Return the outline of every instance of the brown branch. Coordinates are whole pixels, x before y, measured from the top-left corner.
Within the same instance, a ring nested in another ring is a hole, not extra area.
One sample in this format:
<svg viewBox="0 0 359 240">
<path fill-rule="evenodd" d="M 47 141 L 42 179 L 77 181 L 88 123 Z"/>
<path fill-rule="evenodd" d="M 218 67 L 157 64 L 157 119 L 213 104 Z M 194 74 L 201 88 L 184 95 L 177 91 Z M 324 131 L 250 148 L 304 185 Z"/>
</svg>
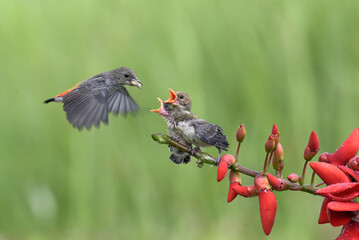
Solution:
<svg viewBox="0 0 359 240">
<path fill-rule="evenodd" d="M 175 141 L 165 134 L 157 133 L 158 134 L 153 134 L 151 135 L 154 141 L 159 142 L 157 143 L 163 144 L 170 145 L 190 154 L 192 154 L 191 153 L 190 149 L 186 146 Z M 292 183 L 286 180 L 285 180 L 287 185 L 289 188 L 289 190 L 297 191 L 301 191 L 309 193 L 316 195 L 315 191 L 319 189 L 317 188 L 312 185 L 301 185 L 298 183 Z M 212 165 L 217 166 L 216 158 L 208 154 L 208 153 L 196 151 L 192 156 L 198 159 L 197 164 L 205 163 L 208 164 Z M 236 171 L 243 174 L 254 177 L 261 173 L 244 167 L 240 165 L 240 164 L 236 162 L 236 163 L 229 167 L 234 171 Z"/>
</svg>

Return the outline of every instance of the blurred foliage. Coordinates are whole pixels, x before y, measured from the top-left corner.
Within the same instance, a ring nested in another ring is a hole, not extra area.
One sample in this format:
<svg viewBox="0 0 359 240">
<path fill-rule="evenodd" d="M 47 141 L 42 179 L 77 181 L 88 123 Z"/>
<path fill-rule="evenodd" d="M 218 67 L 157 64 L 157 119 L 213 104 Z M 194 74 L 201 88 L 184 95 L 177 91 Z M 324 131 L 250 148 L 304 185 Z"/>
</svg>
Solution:
<svg viewBox="0 0 359 240">
<path fill-rule="evenodd" d="M 216 183 L 216 168 L 206 166 L 199 170 L 193 160 L 189 165 L 174 165 L 168 159 L 169 153 L 166 148 L 152 141 L 150 133 L 165 132 L 165 123 L 159 116 L 148 111 L 159 106 L 156 96 L 165 99 L 169 96 L 168 88 L 186 91 L 193 97 L 193 112 L 211 122 L 222 126 L 231 144 L 229 152 L 235 154 L 235 136 L 237 125 L 244 123 L 248 132 L 240 153 L 241 164 L 258 171 L 263 166 L 264 144 L 274 122 L 281 132 L 281 141 L 285 151 L 285 174 L 300 172 L 303 164 L 302 154 L 312 130 L 318 132 L 322 151 L 334 152 L 358 124 L 359 80 L 359 1 L 210 1 L 190 0 L 174 1 L 116 0 L 44 1 L 0 0 L 0 98 L 1 104 L 0 163 L 0 239 L 75 239 L 239 239 L 263 239 L 265 236 L 261 229 L 257 198 L 249 199 L 239 198 L 230 204 L 226 203 L 228 182 Z M 121 66 L 132 67 L 144 84 L 143 90 L 128 88 L 143 110 L 135 117 L 111 117 L 109 126 L 78 132 L 67 121 L 61 104 L 41 104 L 44 99 L 51 97 L 96 74 Z M 270 236 L 274 239 L 332 239 L 339 234 L 340 228 L 316 224 L 322 199 L 300 192 L 276 193 L 278 204 L 277 220 Z M 252 179 L 244 177 L 244 184 L 252 184 Z M 216 153 L 216 149 L 209 149 L 209 153 Z"/>
</svg>

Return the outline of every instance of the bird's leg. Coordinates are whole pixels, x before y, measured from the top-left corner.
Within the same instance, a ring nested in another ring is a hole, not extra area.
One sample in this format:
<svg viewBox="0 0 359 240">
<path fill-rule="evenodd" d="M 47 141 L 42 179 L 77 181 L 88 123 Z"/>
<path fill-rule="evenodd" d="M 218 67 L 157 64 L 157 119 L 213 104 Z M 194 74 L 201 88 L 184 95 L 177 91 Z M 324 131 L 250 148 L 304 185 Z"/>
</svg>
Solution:
<svg viewBox="0 0 359 240">
<path fill-rule="evenodd" d="M 219 164 L 222 152 L 222 149 L 217 149 L 219 150 L 219 154 L 216 160 L 216 164 L 218 165 Z"/>
<path fill-rule="evenodd" d="M 196 146 L 194 149 L 191 144 L 190 146 L 189 144 L 188 151 L 190 151 L 191 155 L 194 156 L 194 155 L 197 151 L 201 151 L 202 152 L 200 147 Z"/>
</svg>

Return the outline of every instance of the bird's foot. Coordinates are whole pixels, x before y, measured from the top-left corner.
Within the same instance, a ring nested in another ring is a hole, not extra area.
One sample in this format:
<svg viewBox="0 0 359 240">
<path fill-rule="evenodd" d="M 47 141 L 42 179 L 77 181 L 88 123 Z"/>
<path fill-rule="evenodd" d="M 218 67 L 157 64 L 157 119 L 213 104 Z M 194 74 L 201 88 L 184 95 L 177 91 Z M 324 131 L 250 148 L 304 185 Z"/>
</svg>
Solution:
<svg viewBox="0 0 359 240">
<path fill-rule="evenodd" d="M 220 160 L 222 152 L 222 150 L 219 150 L 219 154 L 217 158 L 216 159 L 216 165 L 219 165 Z"/>
<path fill-rule="evenodd" d="M 196 152 L 201 150 L 202 149 L 195 147 L 194 149 L 191 145 L 190 147 L 189 145 L 188 150 L 193 157 Z"/>
</svg>

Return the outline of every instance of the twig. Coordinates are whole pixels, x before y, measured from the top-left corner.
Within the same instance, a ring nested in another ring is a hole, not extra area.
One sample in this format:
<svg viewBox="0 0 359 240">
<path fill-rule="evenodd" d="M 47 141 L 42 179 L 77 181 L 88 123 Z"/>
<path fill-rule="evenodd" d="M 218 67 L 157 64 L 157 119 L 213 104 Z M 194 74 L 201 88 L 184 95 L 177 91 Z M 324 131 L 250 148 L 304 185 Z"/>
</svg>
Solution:
<svg viewBox="0 0 359 240">
<path fill-rule="evenodd" d="M 170 145 L 179 149 L 187 153 L 191 154 L 191 152 L 188 148 L 188 147 L 175 141 L 165 134 L 157 133 L 158 134 L 153 134 L 151 135 L 154 141 L 159 142 L 157 143 L 163 144 Z M 292 183 L 288 181 L 285 180 L 287 185 L 289 188 L 289 190 L 306 192 L 311 194 L 316 195 L 315 193 L 318 188 L 317 188 L 312 185 L 301 185 L 297 183 Z M 216 158 L 208 154 L 208 153 L 196 151 L 193 156 L 194 157 L 198 159 L 197 163 L 204 163 L 212 165 L 217 166 L 216 159 Z M 244 174 L 250 176 L 254 177 L 261 173 L 250 169 L 246 168 L 242 166 L 238 163 L 237 162 L 231 166 L 229 167 L 234 171 L 236 171 Z"/>
</svg>

